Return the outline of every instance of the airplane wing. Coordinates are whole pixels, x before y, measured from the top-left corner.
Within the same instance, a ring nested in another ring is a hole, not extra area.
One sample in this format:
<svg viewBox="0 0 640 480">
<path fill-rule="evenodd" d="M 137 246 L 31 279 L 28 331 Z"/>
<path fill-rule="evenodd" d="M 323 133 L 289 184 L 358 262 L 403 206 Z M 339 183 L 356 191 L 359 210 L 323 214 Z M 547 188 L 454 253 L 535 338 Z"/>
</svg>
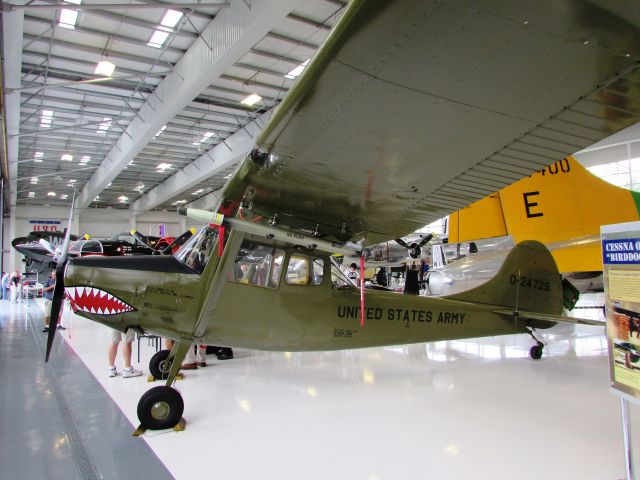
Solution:
<svg viewBox="0 0 640 480">
<path fill-rule="evenodd" d="M 495 2 L 491 0 L 432 2 L 412 0 L 353 0 L 341 20 L 270 119 L 253 150 L 224 189 L 222 209 L 231 212 L 239 205 L 280 225 L 313 232 L 329 240 L 364 240 L 367 245 L 401 237 L 640 120 L 639 94 L 640 17 L 634 0 L 616 2 L 565 0 Z"/>
</svg>

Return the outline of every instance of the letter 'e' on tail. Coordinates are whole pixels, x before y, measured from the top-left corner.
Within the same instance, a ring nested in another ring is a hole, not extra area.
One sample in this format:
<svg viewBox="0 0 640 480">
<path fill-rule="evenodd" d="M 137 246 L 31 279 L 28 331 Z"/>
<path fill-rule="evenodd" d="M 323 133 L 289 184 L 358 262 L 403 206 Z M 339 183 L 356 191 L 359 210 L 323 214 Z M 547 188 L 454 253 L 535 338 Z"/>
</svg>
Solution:
<svg viewBox="0 0 640 480">
<path fill-rule="evenodd" d="M 526 312 L 534 312 L 558 315 L 562 313 L 563 307 L 563 291 L 562 278 L 558 271 L 555 261 L 549 251 L 542 243 L 529 240 L 517 244 L 506 258 L 502 266 L 496 275 L 484 284 L 470 290 L 447 297 L 452 299 L 507 307 L 511 309 Z"/>
</svg>

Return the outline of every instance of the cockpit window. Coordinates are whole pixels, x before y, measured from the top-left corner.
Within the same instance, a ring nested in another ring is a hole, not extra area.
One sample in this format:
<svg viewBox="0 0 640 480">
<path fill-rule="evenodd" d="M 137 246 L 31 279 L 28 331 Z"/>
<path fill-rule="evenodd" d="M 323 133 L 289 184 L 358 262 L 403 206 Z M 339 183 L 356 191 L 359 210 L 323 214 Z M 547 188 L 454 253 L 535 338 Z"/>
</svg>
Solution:
<svg viewBox="0 0 640 480">
<path fill-rule="evenodd" d="M 277 288 L 280 280 L 280 274 L 284 257 L 284 251 L 273 247 L 259 244 L 245 240 L 242 245 L 235 260 L 234 271 L 231 279 L 237 282 L 247 284 L 271 288 Z"/>
<path fill-rule="evenodd" d="M 205 227 L 187 241 L 174 255 L 174 257 L 199 274 L 201 274 L 209 260 L 217 242 L 218 234 L 218 230 L 206 225 Z"/>
<path fill-rule="evenodd" d="M 290 256 L 286 274 L 286 283 L 294 285 L 321 285 L 323 281 L 324 269 L 324 259 L 320 257 L 312 258 L 301 254 L 295 253 Z"/>
<path fill-rule="evenodd" d="M 331 268 L 331 277 L 333 288 L 349 288 L 353 287 L 353 283 L 348 279 L 340 269 L 336 261 L 332 259 Z"/>
</svg>

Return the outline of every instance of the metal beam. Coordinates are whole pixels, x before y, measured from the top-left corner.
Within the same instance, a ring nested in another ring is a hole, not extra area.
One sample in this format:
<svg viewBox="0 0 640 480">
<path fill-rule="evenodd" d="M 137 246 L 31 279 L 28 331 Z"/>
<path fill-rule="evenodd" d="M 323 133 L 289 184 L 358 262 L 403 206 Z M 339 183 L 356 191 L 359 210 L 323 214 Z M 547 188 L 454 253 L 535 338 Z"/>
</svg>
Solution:
<svg viewBox="0 0 640 480">
<path fill-rule="evenodd" d="M 3 2 L 2 7 L 3 12 L 26 10 L 53 10 L 64 9 L 81 11 L 86 10 L 94 10 L 98 9 L 111 10 L 148 9 L 167 9 L 169 8 L 177 10 L 201 8 L 220 8 L 229 6 L 229 2 L 207 3 L 173 3 L 151 4 L 144 3 L 138 4 L 131 3 L 125 4 L 118 3 L 114 4 L 105 3 L 85 4 L 29 4 L 19 5 Z"/>
<path fill-rule="evenodd" d="M 202 33 L 203 39 L 195 42 L 175 66 L 175 71 L 164 79 L 138 112 L 138 117 L 132 120 L 125 135 L 122 135 L 80 194 L 78 202 L 78 208 L 86 208 L 91 202 L 142 150 L 159 130 L 204 90 L 214 79 L 218 78 L 267 33 L 285 19 L 289 13 L 302 3 L 302 0 L 255 0 L 249 5 L 244 2 L 233 2 L 229 8 L 223 9 L 205 29 Z M 206 45 L 215 45 L 211 51 Z"/>
<path fill-rule="evenodd" d="M 269 111 L 240 130 L 181 170 L 164 182 L 153 189 L 133 203 L 132 208 L 134 214 L 139 215 L 161 204 L 185 191 L 242 160 L 254 145 L 256 138 L 266 123 L 272 111 Z"/>
</svg>

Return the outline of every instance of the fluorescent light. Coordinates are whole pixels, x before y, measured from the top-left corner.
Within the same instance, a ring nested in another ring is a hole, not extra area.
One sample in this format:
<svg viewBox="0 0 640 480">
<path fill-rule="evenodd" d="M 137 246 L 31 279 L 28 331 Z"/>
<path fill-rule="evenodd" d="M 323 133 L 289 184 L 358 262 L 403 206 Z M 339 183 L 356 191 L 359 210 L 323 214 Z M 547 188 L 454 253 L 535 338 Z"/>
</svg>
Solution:
<svg viewBox="0 0 640 480">
<path fill-rule="evenodd" d="M 94 200 L 94 201 L 98 201 L 100 197 L 99 195 L 95 197 Z"/>
<path fill-rule="evenodd" d="M 251 94 L 241 101 L 240 103 L 248 106 L 252 106 L 258 102 L 262 100 L 262 97 L 256 94 Z"/>
<path fill-rule="evenodd" d="M 161 30 L 155 30 L 151 38 L 147 44 L 149 46 L 156 48 L 161 48 L 163 44 L 169 35 L 169 33 Z"/>
<path fill-rule="evenodd" d="M 35 196 L 35 192 L 31 191 L 32 192 L 28 192 L 28 197 L 30 198 L 34 198 Z"/>
<path fill-rule="evenodd" d="M 61 27 L 69 29 L 75 29 L 75 25 L 77 20 L 78 13 L 76 10 L 62 9 L 60 13 L 60 16 L 58 24 Z"/>
<path fill-rule="evenodd" d="M 102 122 L 98 125 L 97 132 L 97 133 L 102 134 L 106 134 L 109 129 L 111 128 L 112 124 L 112 119 L 108 117 L 104 117 Z"/>
<path fill-rule="evenodd" d="M 187 201 L 183 199 L 182 200 L 178 200 L 172 203 L 172 205 L 175 205 L 187 203 Z"/>
<path fill-rule="evenodd" d="M 154 136 L 154 138 L 158 137 L 167 127 L 166 125 L 162 127 L 161 128 Z"/>
<path fill-rule="evenodd" d="M 53 111 L 51 110 L 42 110 L 40 120 L 40 126 L 46 128 L 50 127 L 52 123 Z"/>
<path fill-rule="evenodd" d="M 42 152 L 35 152 L 34 155 L 34 161 L 40 163 L 42 162 L 44 157 L 44 153 Z"/>
<path fill-rule="evenodd" d="M 107 184 L 105 188 L 109 188 L 112 184 L 112 182 L 109 182 L 109 184 Z"/>
<path fill-rule="evenodd" d="M 296 67 L 287 73 L 284 77 L 290 79 L 294 79 L 300 75 L 305 68 L 309 62 L 309 60 L 306 60 L 306 61 Z"/>
<path fill-rule="evenodd" d="M 94 74 L 99 75 L 107 77 L 111 77 L 116 66 L 111 62 L 106 60 L 102 60 L 97 64 Z"/>
<path fill-rule="evenodd" d="M 192 195 L 198 195 L 202 193 L 203 191 L 204 193 L 204 188 L 201 188 L 197 190 L 193 192 L 192 191 Z"/>
<path fill-rule="evenodd" d="M 201 144 L 202 143 L 206 142 L 213 136 L 218 136 L 213 132 L 207 132 L 203 134 L 201 139 L 192 143 L 192 144 L 197 146 Z"/>
<path fill-rule="evenodd" d="M 83 165 L 85 165 L 90 162 L 91 158 L 91 156 L 87 155 L 83 155 L 80 160 L 80 164 Z"/>
<path fill-rule="evenodd" d="M 64 200 L 68 198 L 68 195 L 66 194 L 64 194 L 59 197 L 61 198 L 59 199 Z"/>
<path fill-rule="evenodd" d="M 123 203 L 126 203 L 128 201 L 128 197 L 123 195 L 119 197 L 118 196 L 118 200 Z"/>
<path fill-rule="evenodd" d="M 172 168 L 173 165 L 168 163 L 160 163 L 162 164 L 158 164 L 156 168 L 161 171 L 163 171 Z"/>
<path fill-rule="evenodd" d="M 56 195 L 56 193 L 52 191 L 48 192 L 47 195 L 51 197 L 55 197 Z"/>
<path fill-rule="evenodd" d="M 62 155 L 61 158 L 62 161 L 72 161 L 73 159 L 73 155 L 66 153 Z"/>
<path fill-rule="evenodd" d="M 37 176 L 35 177 L 31 177 L 30 182 L 32 184 L 38 184 L 38 178 Z"/>
<path fill-rule="evenodd" d="M 161 21 L 161 25 L 172 28 L 178 23 L 182 16 L 182 12 L 177 11 L 169 9 L 165 14 Z"/>
</svg>

